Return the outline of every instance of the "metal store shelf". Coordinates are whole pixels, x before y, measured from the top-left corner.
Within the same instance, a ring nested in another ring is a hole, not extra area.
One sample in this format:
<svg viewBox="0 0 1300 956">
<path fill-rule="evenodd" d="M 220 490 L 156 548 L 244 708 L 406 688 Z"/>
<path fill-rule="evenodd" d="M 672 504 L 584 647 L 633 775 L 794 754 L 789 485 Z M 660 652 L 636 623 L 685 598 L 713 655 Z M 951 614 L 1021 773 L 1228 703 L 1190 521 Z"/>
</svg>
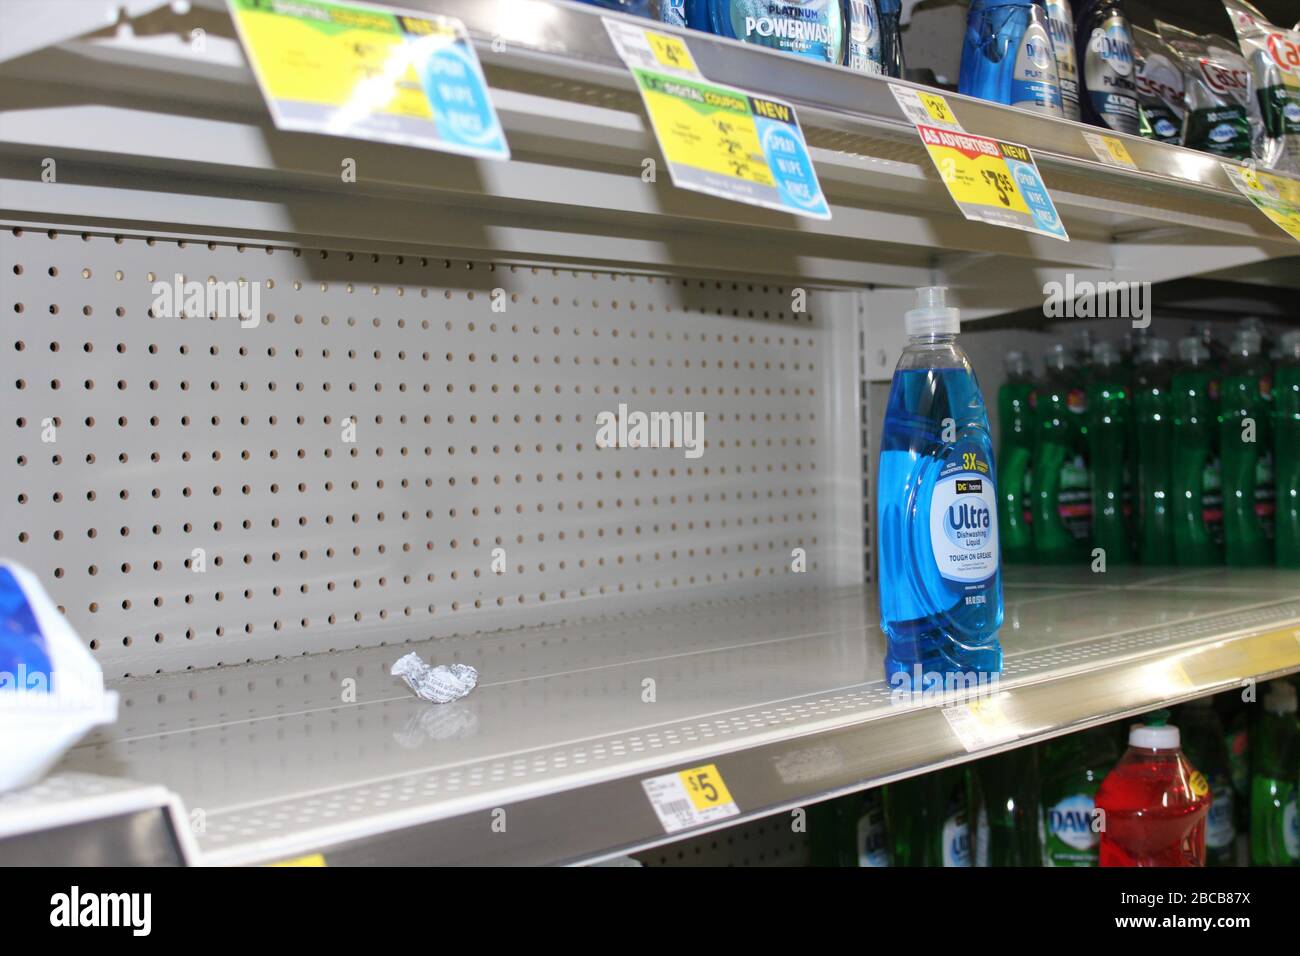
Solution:
<svg viewBox="0 0 1300 956">
<path fill-rule="evenodd" d="M 429 644 L 380 647 L 119 682 L 124 712 L 117 725 L 75 749 L 63 764 L 68 769 L 162 784 L 181 796 L 192 818 L 201 819 L 200 860 L 215 863 L 256 863 L 322 850 L 330 863 L 530 863 L 583 861 L 667 842 L 639 781 L 665 771 L 715 762 L 743 814 L 726 824 L 971 758 L 939 705 L 892 703 L 881 670 L 883 647 L 873 598 L 853 589 L 822 595 L 738 602 L 569 627 L 536 628 Z M 1082 568 L 1018 572 L 1007 586 L 1006 669 L 996 693 L 1015 738 L 973 754 L 1016 746 L 1171 702 L 1300 669 L 1300 606 L 1294 573 L 1271 571 L 1111 571 L 1101 583 Z M 423 704 L 387 673 L 392 661 L 412 648 L 441 662 L 462 661 L 479 667 L 483 683 L 469 698 L 447 707 Z M 647 679 L 654 682 L 655 702 L 642 701 Z M 355 703 L 342 702 L 350 681 L 355 681 Z"/>
<path fill-rule="evenodd" d="M 507 163 L 487 163 L 375 143 L 274 131 L 221 0 L 203 0 L 185 15 L 161 7 L 135 20 L 136 32 L 125 36 L 70 18 L 57 34 L 0 67 L 9 82 L 0 98 L 0 183 L 3 212 L 38 223 L 137 218 L 139 229 L 163 236 L 197 226 L 255 241 L 291 233 L 314 243 L 340 236 L 451 247 L 564 262 L 799 278 L 809 283 L 911 285 L 932 281 L 932 270 L 958 289 L 996 266 L 1002 282 L 964 301 L 967 319 L 1042 302 L 1042 267 L 1073 267 L 1081 279 L 1103 276 L 1159 281 L 1291 255 L 1295 245 L 1234 191 L 1214 157 L 1125 136 L 1141 173 L 1103 165 L 1090 153 L 1080 125 L 949 93 L 966 129 L 1032 145 L 1073 241 L 1066 243 L 962 219 L 884 81 L 692 31 L 687 42 L 703 72 L 716 80 L 786 97 L 796 103 L 835 218 L 824 224 L 673 189 L 665 173 L 656 185 L 641 182 L 642 160 L 659 155 L 629 76 L 617 59 L 594 8 L 536 0 L 412 0 L 404 6 L 462 17 L 476 40 L 515 158 Z M 57 184 L 40 182 L 42 157 L 57 157 L 63 165 Z M 340 187 L 341 156 L 355 158 L 360 181 Z M 142 215 L 136 173 L 147 170 L 152 194 Z M 186 40 L 195 22 L 206 31 L 202 51 Z M 412 214 L 431 200 L 443 206 L 438 217 Z"/>
</svg>

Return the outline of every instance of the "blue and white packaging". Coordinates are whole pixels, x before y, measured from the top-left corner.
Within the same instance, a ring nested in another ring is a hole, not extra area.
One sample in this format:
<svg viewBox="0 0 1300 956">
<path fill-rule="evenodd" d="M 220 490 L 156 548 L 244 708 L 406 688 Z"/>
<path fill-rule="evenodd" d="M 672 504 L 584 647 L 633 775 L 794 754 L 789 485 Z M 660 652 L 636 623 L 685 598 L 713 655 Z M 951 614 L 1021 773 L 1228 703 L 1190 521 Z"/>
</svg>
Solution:
<svg viewBox="0 0 1300 956">
<path fill-rule="evenodd" d="M 0 559 L 0 793 L 37 782 L 88 730 L 97 725 L 115 721 L 119 695 L 104 688 L 102 670 L 47 594 L 35 575 L 15 563 Z"/>
</svg>

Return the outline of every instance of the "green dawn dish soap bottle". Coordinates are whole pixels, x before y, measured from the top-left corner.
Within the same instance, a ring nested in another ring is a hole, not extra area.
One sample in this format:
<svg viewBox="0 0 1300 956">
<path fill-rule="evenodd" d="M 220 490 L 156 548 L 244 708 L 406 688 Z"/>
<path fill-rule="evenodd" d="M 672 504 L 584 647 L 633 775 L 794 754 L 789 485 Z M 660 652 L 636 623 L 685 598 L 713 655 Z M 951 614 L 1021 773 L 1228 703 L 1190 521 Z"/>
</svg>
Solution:
<svg viewBox="0 0 1300 956">
<path fill-rule="evenodd" d="M 1253 760 L 1250 827 L 1251 863 L 1255 866 L 1300 866 L 1300 832 L 1297 819 L 1297 760 L 1300 756 L 1300 732 L 1297 728 L 1297 690 L 1282 678 L 1266 685 L 1262 706 L 1251 735 L 1252 756 Z"/>
<path fill-rule="evenodd" d="M 1239 693 L 1232 692 L 1216 696 L 1215 707 L 1226 730 L 1225 739 L 1233 787 L 1237 832 L 1244 834 L 1249 831 L 1249 819 L 1251 779 L 1250 731 L 1249 712 Z"/>
<path fill-rule="evenodd" d="M 806 816 L 810 849 L 810 865 L 814 867 L 876 867 L 889 866 L 889 851 L 884 824 L 883 794 L 880 788 L 826 801 L 808 807 Z"/>
<path fill-rule="evenodd" d="M 1223 506 L 1220 463 L 1218 453 L 1218 401 L 1212 390 L 1214 383 L 1210 351 L 1199 336 L 1188 336 L 1179 340 L 1179 365 L 1173 374 L 1171 387 L 1173 460 L 1170 485 L 1174 559 L 1179 566 L 1209 566 L 1223 563 Z"/>
<path fill-rule="evenodd" d="M 1088 559 L 1091 528 L 1091 497 L 1087 465 L 1086 394 L 1081 385 L 1079 370 L 1070 351 L 1063 344 L 1055 344 L 1044 355 L 1045 373 L 1036 404 L 1037 436 L 1033 461 L 1032 524 L 1035 558 L 1042 563 L 1082 563 Z"/>
<path fill-rule="evenodd" d="M 1190 763 L 1204 775 L 1209 785 L 1212 801 L 1208 812 L 1206 828 L 1206 866 L 1230 866 L 1234 864 L 1237 828 L 1234 807 L 1234 792 L 1225 729 L 1214 708 L 1212 697 L 1202 697 L 1185 704 L 1179 715 L 1178 725 L 1181 731 L 1181 746 Z"/>
<path fill-rule="evenodd" d="M 1275 520 L 1275 562 L 1279 567 L 1300 568 L 1300 330 L 1290 330 L 1281 337 L 1279 361 L 1272 381 L 1275 490 L 1276 505 Z"/>
<path fill-rule="evenodd" d="M 980 760 L 972 766 L 970 804 L 975 821 L 973 840 L 973 865 L 979 867 L 1041 866 L 1043 826 L 1039 787 L 1038 748 L 1022 747 Z"/>
<path fill-rule="evenodd" d="M 847 816 L 850 822 L 851 850 L 849 865 L 862 868 L 890 867 L 888 836 L 886 828 L 882 788 L 875 788 L 845 799 L 850 810 Z"/>
<path fill-rule="evenodd" d="M 1042 801 L 1045 819 L 1043 865 L 1054 867 L 1090 867 L 1098 865 L 1100 836 L 1099 823 L 1095 817 L 1095 798 L 1098 787 L 1120 756 L 1113 727 L 1103 725 L 1048 742 L 1042 761 Z"/>
<path fill-rule="evenodd" d="M 1165 565 L 1173 563 L 1172 518 L 1170 506 L 1172 423 L 1170 394 L 1171 374 L 1171 350 L 1168 340 L 1153 337 L 1145 342 L 1136 356 L 1134 375 L 1134 414 L 1138 467 L 1138 551 L 1142 564 Z"/>
<path fill-rule="evenodd" d="M 1091 372 L 1088 383 L 1088 425 L 1087 429 L 1092 505 L 1092 545 L 1103 550 L 1108 565 L 1129 564 L 1131 552 L 1125 505 L 1125 474 L 1127 466 L 1130 430 L 1128 389 L 1118 349 L 1111 342 L 1098 342 L 1092 348 Z"/>
<path fill-rule="evenodd" d="M 1271 454 L 1266 455 L 1271 431 L 1263 390 L 1268 368 L 1262 354 L 1262 341 L 1259 331 L 1249 328 L 1239 328 L 1234 335 L 1226 368 L 1221 382 L 1220 405 L 1220 449 L 1224 506 L 1225 559 L 1229 566 L 1260 566 L 1272 563 L 1272 502 L 1267 499 L 1271 494 Z"/>
<path fill-rule="evenodd" d="M 968 787 L 965 767 L 951 767 L 890 784 L 885 789 L 884 803 L 886 831 L 890 840 L 892 865 L 902 867 L 971 867 L 971 836 L 968 818 Z"/>
<path fill-rule="evenodd" d="M 998 456 L 998 475 L 1000 539 L 1003 559 L 1009 562 L 1026 562 L 1033 558 L 1033 543 L 1031 527 L 1031 508 L 1032 464 L 1036 430 L 1034 385 L 1027 356 L 1022 351 L 1014 350 L 1007 353 L 1005 360 L 1007 377 L 998 394 L 998 405 L 1000 436 Z"/>
</svg>

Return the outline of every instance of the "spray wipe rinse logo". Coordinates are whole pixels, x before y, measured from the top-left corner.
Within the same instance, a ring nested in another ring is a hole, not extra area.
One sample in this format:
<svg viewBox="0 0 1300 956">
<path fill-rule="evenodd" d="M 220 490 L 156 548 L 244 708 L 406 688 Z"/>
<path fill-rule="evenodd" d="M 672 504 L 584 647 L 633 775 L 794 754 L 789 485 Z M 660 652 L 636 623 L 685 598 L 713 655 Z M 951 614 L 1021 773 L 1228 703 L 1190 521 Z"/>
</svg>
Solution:
<svg viewBox="0 0 1300 956">
<path fill-rule="evenodd" d="M 682 448 L 686 459 L 698 459 L 704 452 L 704 412 L 629 411 L 626 403 L 620 403 L 617 412 L 601 411 L 595 416 L 598 427 L 595 441 L 597 448 Z"/>
<path fill-rule="evenodd" d="M 1044 300 L 1043 315 L 1050 319 L 1099 318 L 1118 318 L 1131 320 L 1133 328 L 1146 329 L 1151 323 L 1151 283 L 1122 280 L 1094 282 L 1087 280 L 1076 281 L 1074 273 L 1066 273 L 1064 282 L 1051 281 L 1043 285 Z"/>
<path fill-rule="evenodd" d="M 261 283 L 241 279 L 221 282 L 210 276 L 205 284 L 195 280 L 186 281 L 183 275 L 177 273 L 171 283 L 161 280 L 155 281 L 151 288 L 154 298 L 151 308 L 152 316 L 164 318 L 178 318 L 182 315 L 193 317 L 238 318 L 242 328 L 256 328 L 260 323 L 260 299 Z"/>
</svg>

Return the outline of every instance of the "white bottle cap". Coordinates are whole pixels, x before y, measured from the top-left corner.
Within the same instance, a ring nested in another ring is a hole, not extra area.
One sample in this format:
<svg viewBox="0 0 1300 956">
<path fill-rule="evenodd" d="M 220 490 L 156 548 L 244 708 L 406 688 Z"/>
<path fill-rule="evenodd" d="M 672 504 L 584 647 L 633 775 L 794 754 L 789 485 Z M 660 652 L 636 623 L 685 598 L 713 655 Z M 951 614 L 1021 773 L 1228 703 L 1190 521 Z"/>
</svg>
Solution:
<svg viewBox="0 0 1300 956">
<path fill-rule="evenodd" d="M 906 333 L 909 337 L 931 335 L 955 334 L 960 331 L 960 314 L 958 309 L 946 306 L 946 287 L 924 287 L 915 289 L 915 306 L 905 313 L 905 323 Z"/>
<path fill-rule="evenodd" d="M 1265 710 L 1271 713 L 1280 715 L 1293 714 L 1297 713 L 1297 693 L 1295 687 L 1283 680 L 1279 680 L 1270 683 L 1267 688 L 1263 702 Z"/>
<path fill-rule="evenodd" d="M 1166 750 L 1178 749 L 1180 745 L 1180 736 L 1179 729 L 1173 725 L 1153 726 L 1138 724 L 1131 727 L 1128 742 L 1130 747 L 1145 749 Z"/>
</svg>

